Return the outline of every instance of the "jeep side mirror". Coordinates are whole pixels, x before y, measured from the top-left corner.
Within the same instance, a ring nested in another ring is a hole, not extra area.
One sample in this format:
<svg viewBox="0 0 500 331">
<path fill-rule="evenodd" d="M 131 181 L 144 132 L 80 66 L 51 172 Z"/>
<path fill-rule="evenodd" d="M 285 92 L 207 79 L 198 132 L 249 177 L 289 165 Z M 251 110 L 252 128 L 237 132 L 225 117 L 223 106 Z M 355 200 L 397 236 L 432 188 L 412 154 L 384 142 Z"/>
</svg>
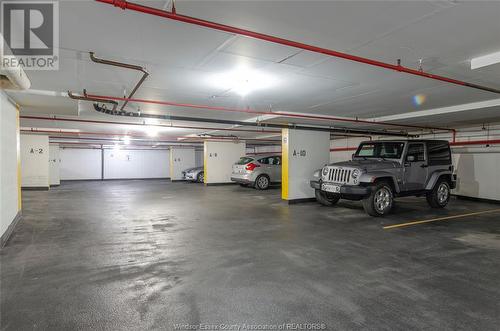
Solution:
<svg viewBox="0 0 500 331">
<path fill-rule="evenodd" d="M 355 157 L 355 153 L 354 152 L 351 156 L 351 158 L 353 161 Z"/>
<path fill-rule="evenodd" d="M 411 155 L 409 155 L 406 157 L 406 161 L 409 162 L 414 162 L 415 160 L 415 156 Z"/>
</svg>

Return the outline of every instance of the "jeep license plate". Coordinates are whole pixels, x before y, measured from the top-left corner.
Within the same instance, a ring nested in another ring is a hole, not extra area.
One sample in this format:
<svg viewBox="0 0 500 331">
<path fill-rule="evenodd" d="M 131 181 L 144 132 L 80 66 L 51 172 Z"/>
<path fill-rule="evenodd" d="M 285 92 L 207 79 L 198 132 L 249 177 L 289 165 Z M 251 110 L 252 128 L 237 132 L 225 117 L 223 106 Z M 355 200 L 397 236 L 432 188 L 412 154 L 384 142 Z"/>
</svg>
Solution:
<svg viewBox="0 0 500 331">
<path fill-rule="evenodd" d="M 336 193 L 340 193 L 340 185 L 328 184 L 323 183 L 322 186 L 322 190 L 327 192 Z"/>
</svg>

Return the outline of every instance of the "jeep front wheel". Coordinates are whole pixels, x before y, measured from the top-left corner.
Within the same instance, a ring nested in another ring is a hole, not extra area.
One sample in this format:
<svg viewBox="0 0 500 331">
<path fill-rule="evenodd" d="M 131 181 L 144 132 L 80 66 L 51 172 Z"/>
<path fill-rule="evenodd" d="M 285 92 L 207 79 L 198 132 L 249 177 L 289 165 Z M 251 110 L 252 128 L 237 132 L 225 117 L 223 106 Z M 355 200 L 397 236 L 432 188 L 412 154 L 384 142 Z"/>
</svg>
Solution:
<svg viewBox="0 0 500 331">
<path fill-rule="evenodd" d="M 450 197 L 450 187 L 449 182 L 443 179 L 437 182 L 432 191 L 427 194 L 426 198 L 429 205 L 433 208 L 444 208 L 448 204 Z"/>
<path fill-rule="evenodd" d="M 392 189 L 390 185 L 386 182 L 379 182 L 373 186 L 370 195 L 363 200 L 363 206 L 366 213 L 372 216 L 378 217 L 383 216 L 387 214 L 391 211 L 393 204 L 394 198 Z"/>
<path fill-rule="evenodd" d="M 321 204 L 327 206 L 332 206 L 336 204 L 340 199 L 340 195 L 338 194 L 330 193 L 322 191 L 316 188 L 315 192 L 315 196 L 317 201 Z"/>
</svg>

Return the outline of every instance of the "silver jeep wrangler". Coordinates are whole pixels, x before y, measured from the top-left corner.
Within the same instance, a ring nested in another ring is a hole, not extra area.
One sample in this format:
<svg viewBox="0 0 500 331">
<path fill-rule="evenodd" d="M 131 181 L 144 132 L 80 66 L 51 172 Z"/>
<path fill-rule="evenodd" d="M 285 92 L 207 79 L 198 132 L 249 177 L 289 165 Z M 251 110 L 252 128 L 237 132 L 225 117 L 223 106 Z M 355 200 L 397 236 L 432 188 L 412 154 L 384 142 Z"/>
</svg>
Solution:
<svg viewBox="0 0 500 331">
<path fill-rule="evenodd" d="M 456 187 L 456 177 L 452 163 L 451 152 L 448 142 L 439 140 L 381 140 L 361 142 L 351 161 L 329 164 L 315 172 L 310 184 L 315 190 L 315 195 L 318 202 L 324 205 L 331 206 L 337 203 L 340 199 L 362 200 L 364 209 L 370 216 L 383 216 L 390 212 L 393 205 L 394 198 L 402 196 L 420 196 L 425 195 L 430 206 L 434 208 L 442 208 L 446 206 L 450 198 L 450 190 Z"/>
</svg>

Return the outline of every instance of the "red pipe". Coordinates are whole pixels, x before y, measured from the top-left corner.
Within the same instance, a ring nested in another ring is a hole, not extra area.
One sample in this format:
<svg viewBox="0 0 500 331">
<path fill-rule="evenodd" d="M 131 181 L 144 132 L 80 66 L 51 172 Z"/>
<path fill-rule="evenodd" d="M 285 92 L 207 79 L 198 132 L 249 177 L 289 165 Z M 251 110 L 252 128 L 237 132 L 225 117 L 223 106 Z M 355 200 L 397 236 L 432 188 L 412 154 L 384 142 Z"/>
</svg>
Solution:
<svg viewBox="0 0 500 331">
<path fill-rule="evenodd" d="M 347 147 L 343 148 L 332 148 L 331 147 L 330 152 L 337 152 L 350 151 L 357 150 L 357 147 Z"/>
<path fill-rule="evenodd" d="M 101 149 L 101 146 L 105 144 L 96 143 L 92 143 L 74 142 L 50 142 L 53 143 L 57 143 L 61 145 L 76 145 L 95 146 L 100 146 L 98 147 L 91 147 L 97 149 Z M 190 146 L 186 145 L 163 145 L 159 147 L 172 147 L 170 146 L 179 147 L 200 147 L 194 145 Z M 130 147 L 138 146 L 139 147 L 151 147 L 154 145 L 127 145 L 127 148 Z M 154 150 L 167 150 L 167 148 L 154 148 Z M 107 144 L 110 145 L 112 144 Z M 126 149 L 126 148 L 122 148 L 125 149 Z"/>
<path fill-rule="evenodd" d="M 483 145 L 500 144 L 500 139 L 495 139 L 493 140 L 486 140 L 466 141 L 459 141 L 451 142 L 450 145 L 453 146 L 473 145 Z"/>
<path fill-rule="evenodd" d="M 332 116 L 324 116 L 314 115 L 298 114 L 287 112 L 283 112 L 277 111 L 273 112 L 269 111 L 262 111 L 246 109 L 231 108 L 215 106 L 210 106 L 194 104 L 181 103 L 166 101 L 153 100 L 132 98 L 132 99 L 121 97 L 106 96 L 90 94 L 86 96 L 93 99 L 100 99 L 104 101 L 114 100 L 121 101 L 127 100 L 138 103 L 142 103 L 162 105 L 191 108 L 200 109 L 204 109 L 216 111 L 239 112 L 260 115 L 276 115 L 286 117 L 301 118 L 325 121 L 332 121 L 356 123 L 360 123 L 374 125 L 392 126 L 392 127 L 433 130 L 448 131 L 454 132 L 456 130 L 448 128 L 430 127 L 415 126 L 417 125 L 402 124 L 364 120 L 344 118 Z"/>
<path fill-rule="evenodd" d="M 228 137 L 197 137 L 175 136 L 170 136 L 160 137 L 157 139 L 147 135 L 128 134 L 118 133 L 91 132 L 85 132 L 63 131 L 62 130 L 56 131 L 50 130 L 26 129 L 22 129 L 21 132 L 32 133 L 44 133 L 62 135 L 90 135 L 113 136 L 125 136 L 139 138 L 143 138 L 154 141 L 159 141 L 159 139 L 177 139 L 181 138 L 183 141 L 187 141 L 192 142 L 197 140 L 201 142 L 205 140 L 215 139 L 222 140 L 231 140 L 229 141 L 238 140 L 258 141 L 269 142 L 281 142 L 281 140 L 271 139 L 254 138 Z M 53 138 L 61 138 L 63 137 L 51 136 Z M 71 137 L 71 139 L 78 139 L 77 137 Z M 94 139 L 99 140 L 99 137 Z M 180 143 L 182 142 L 178 141 Z"/>
<path fill-rule="evenodd" d="M 368 138 L 369 140 L 373 140 L 372 136 L 362 135 L 352 135 L 336 134 L 332 134 L 331 136 L 335 137 L 339 137 L 352 138 Z"/>
<path fill-rule="evenodd" d="M 396 65 L 353 55 L 328 49 L 302 43 L 235 27 L 187 16 L 177 14 L 176 12 L 171 12 L 150 7 L 122 0 L 95 0 L 98 2 L 113 5 L 124 10 L 128 9 L 190 24 L 201 26 L 212 29 L 245 36 L 270 42 L 283 45 L 344 59 L 356 62 L 362 63 L 412 75 L 472 88 L 490 92 L 500 94 L 500 90 L 488 87 L 437 75 L 432 74 L 402 66 L 399 64 Z"/>
<path fill-rule="evenodd" d="M 208 130 L 227 131 L 244 132 L 267 133 L 277 133 L 281 134 L 281 131 L 271 130 L 258 130 L 246 129 L 228 128 L 206 127 L 189 126 L 181 125 L 173 125 L 152 124 L 134 123 L 126 122 L 106 121 L 92 120 L 76 119 L 72 119 L 53 117 L 48 117 L 32 116 L 24 115 L 19 117 L 22 119 L 47 120 L 52 121 L 57 121 L 78 122 L 96 124 L 107 124 L 122 125 L 145 126 L 163 127 L 170 128 L 180 128 L 200 130 Z"/>
<path fill-rule="evenodd" d="M 280 154 L 281 156 L 282 152 L 280 151 L 276 151 L 278 152 L 259 152 L 245 153 L 248 155 L 263 155 L 276 154 Z"/>
</svg>

